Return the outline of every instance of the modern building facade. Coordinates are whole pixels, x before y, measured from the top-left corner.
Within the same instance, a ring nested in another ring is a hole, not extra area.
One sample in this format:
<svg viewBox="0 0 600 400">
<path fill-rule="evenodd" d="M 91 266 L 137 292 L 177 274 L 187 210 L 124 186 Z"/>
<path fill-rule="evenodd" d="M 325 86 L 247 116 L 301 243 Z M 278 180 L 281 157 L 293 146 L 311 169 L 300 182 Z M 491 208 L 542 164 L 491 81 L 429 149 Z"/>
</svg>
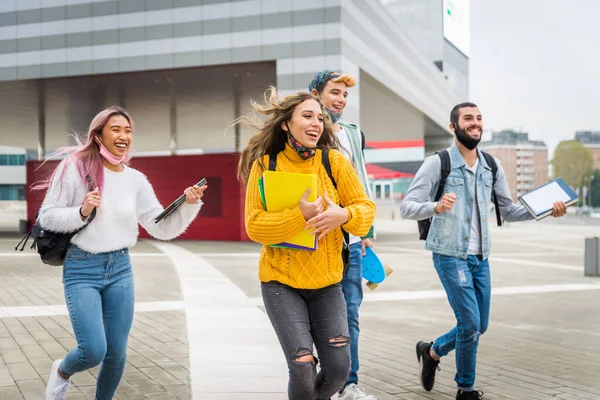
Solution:
<svg viewBox="0 0 600 400">
<path fill-rule="evenodd" d="M 388 148 L 395 158 L 374 157 L 377 166 L 410 175 L 426 155 L 447 145 L 452 140 L 447 127 L 449 110 L 461 100 L 460 92 L 427 51 L 403 27 L 402 19 L 395 17 L 384 0 L 5 0 L 0 3 L 0 116 L 3 128 L 0 132 L 0 145 L 37 149 L 40 159 L 57 148 L 75 143 L 74 134 L 85 134 L 92 117 L 105 106 L 120 104 L 132 114 L 136 124 L 135 155 L 139 157 L 199 157 L 213 153 L 236 155 L 253 133 L 250 129 L 228 127 L 236 117 L 249 111 L 250 99 L 259 100 L 267 87 L 272 84 L 283 94 L 305 90 L 314 73 L 325 68 L 342 70 L 356 76 L 359 84 L 350 90 L 349 104 L 344 115 L 344 122 L 358 123 L 375 150 L 380 142 L 398 144 Z M 404 142 L 422 142 L 420 148 L 408 148 Z M 196 172 L 203 175 L 221 173 L 216 169 Z"/>
<path fill-rule="evenodd" d="M 439 68 L 449 85 L 457 94 L 462 101 L 467 101 L 469 94 L 469 81 L 470 25 L 470 13 L 469 0 L 380 0 L 393 17 L 430 60 Z"/>
<path fill-rule="evenodd" d="M 527 133 L 506 130 L 499 132 L 493 132 L 491 140 L 480 144 L 481 149 L 491 154 L 499 159 L 504 170 L 510 191 L 513 199 L 535 188 L 544 184 L 548 181 L 548 152 L 547 147 L 544 142 L 529 140 Z"/>
</svg>

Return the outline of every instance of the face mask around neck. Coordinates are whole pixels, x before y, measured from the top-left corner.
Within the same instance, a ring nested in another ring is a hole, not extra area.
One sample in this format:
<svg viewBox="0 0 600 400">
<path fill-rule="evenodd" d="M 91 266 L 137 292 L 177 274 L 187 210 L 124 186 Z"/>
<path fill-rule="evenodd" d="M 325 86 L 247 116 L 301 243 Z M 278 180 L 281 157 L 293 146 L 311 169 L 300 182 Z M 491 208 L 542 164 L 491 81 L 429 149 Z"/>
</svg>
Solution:
<svg viewBox="0 0 600 400">
<path fill-rule="evenodd" d="M 98 139 L 97 141 L 96 141 L 99 147 L 99 151 L 102 156 L 103 157 L 111 164 L 116 166 L 121 164 L 127 158 L 127 154 L 121 157 L 116 156 L 106 149 Z"/>
<path fill-rule="evenodd" d="M 295 150 L 298 155 L 305 160 L 307 160 L 315 156 L 316 152 L 316 148 L 309 148 L 303 145 L 292 136 L 289 126 L 286 121 L 286 127 L 288 128 L 287 133 L 288 138 L 291 143 L 291 147 Z"/>
<path fill-rule="evenodd" d="M 326 107 L 324 107 L 331 119 L 333 124 L 337 123 L 337 122 L 340 118 L 342 114 L 342 112 L 338 112 L 330 109 Z"/>
</svg>

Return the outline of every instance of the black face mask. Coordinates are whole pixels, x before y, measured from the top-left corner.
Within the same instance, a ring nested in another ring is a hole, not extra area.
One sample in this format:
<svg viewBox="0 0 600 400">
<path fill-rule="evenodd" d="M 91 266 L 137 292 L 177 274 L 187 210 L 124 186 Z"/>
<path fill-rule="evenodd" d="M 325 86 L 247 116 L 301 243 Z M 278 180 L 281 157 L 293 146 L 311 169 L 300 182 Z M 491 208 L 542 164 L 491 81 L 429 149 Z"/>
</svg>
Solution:
<svg viewBox="0 0 600 400">
<path fill-rule="evenodd" d="M 458 141 L 469 150 L 474 150 L 477 146 L 481 139 L 481 134 L 479 138 L 480 139 L 475 139 L 468 135 L 465 129 L 462 129 L 457 126 L 458 125 L 453 123 L 453 124 L 455 128 L 455 134 Z"/>
</svg>

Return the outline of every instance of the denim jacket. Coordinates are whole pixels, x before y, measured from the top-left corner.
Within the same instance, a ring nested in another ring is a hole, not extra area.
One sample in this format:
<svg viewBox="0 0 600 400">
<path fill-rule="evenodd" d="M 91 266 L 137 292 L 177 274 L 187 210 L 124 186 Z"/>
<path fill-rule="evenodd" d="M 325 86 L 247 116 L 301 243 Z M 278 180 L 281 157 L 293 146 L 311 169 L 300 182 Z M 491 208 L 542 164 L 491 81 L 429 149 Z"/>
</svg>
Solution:
<svg viewBox="0 0 600 400">
<path fill-rule="evenodd" d="M 493 178 L 491 169 L 478 148 L 479 166 L 475 174 L 467 169 L 463 158 L 456 144 L 454 142 L 449 149 L 451 164 L 451 171 L 446 181 L 443 193 L 454 193 L 457 197 L 453 208 L 441 214 L 436 214 L 434 210 L 437 203 L 433 202 L 441 177 L 441 161 L 437 154 L 426 158 L 415 177 L 400 208 L 402 217 L 406 219 L 421 220 L 433 217 L 425 248 L 435 253 L 466 259 L 471 230 L 471 220 L 474 206 L 479 207 L 483 258 L 488 259 L 490 250 L 490 238 L 488 226 L 489 217 L 496 224 L 495 213 L 489 216 Z M 495 159 L 498 166 L 497 181 L 494 187 L 502 217 L 508 222 L 533 219 L 525 207 L 513 203 L 502 166 L 499 161 Z M 474 205 L 475 193 L 477 201 Z"/>
</svg>

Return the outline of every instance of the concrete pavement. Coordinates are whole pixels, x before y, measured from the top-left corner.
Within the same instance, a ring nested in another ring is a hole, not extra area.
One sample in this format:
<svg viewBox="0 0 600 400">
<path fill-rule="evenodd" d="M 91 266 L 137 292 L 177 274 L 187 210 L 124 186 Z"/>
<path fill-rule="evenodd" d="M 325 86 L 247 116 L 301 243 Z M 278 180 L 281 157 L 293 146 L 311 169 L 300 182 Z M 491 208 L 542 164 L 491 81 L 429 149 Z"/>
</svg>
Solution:
<svg viewBox="0 0 600 400">
<path fill-rule="evenodd" d="M 129 357 L 123 381 L 116 395 L 120 399 L 284 399 L 287 373 L 283 354 L 262 308 L 257 272 L 259 246 L 253 243 L 234 243 L 178 241 L 167 243 L 141 240 L 131 252 L 136 279 L 136 315 L 129 345 Z M 477 387 L 485 392 L 485 399 L 600 399 L 600 368 L 594 354 L 600 346 L 600 278 L 583 277 L 583 238 L 597 234 L 598 227 L 542 221 L 493 227 L 492 276 L 494 288 L 490 328 L 480 340 Z M 455 393 L 453 356 L 443 359 L 434 391 L 425 393 L 418 385 L 414 347 L 417 340 L 432 340 L 452 327 L 454 319 L 424 243 L 417 240 L 416 223 L 409 221 L 378 221 L 377 253 L 396 270 L 374 293 L 365 287 L 365 301 L 361 309 L 361 384 L 381 399 L 453 399 Z M 60 269 L 42 265 L 34 252 L 14 253 L 17 236 L 0 238 L 0 399 L 42 399 L 52 359 L 62 357 L 75 343 L 64 303 Z M 97 369 L 76 375 L 68 399 L 92 399 Z"/>
</svg>

